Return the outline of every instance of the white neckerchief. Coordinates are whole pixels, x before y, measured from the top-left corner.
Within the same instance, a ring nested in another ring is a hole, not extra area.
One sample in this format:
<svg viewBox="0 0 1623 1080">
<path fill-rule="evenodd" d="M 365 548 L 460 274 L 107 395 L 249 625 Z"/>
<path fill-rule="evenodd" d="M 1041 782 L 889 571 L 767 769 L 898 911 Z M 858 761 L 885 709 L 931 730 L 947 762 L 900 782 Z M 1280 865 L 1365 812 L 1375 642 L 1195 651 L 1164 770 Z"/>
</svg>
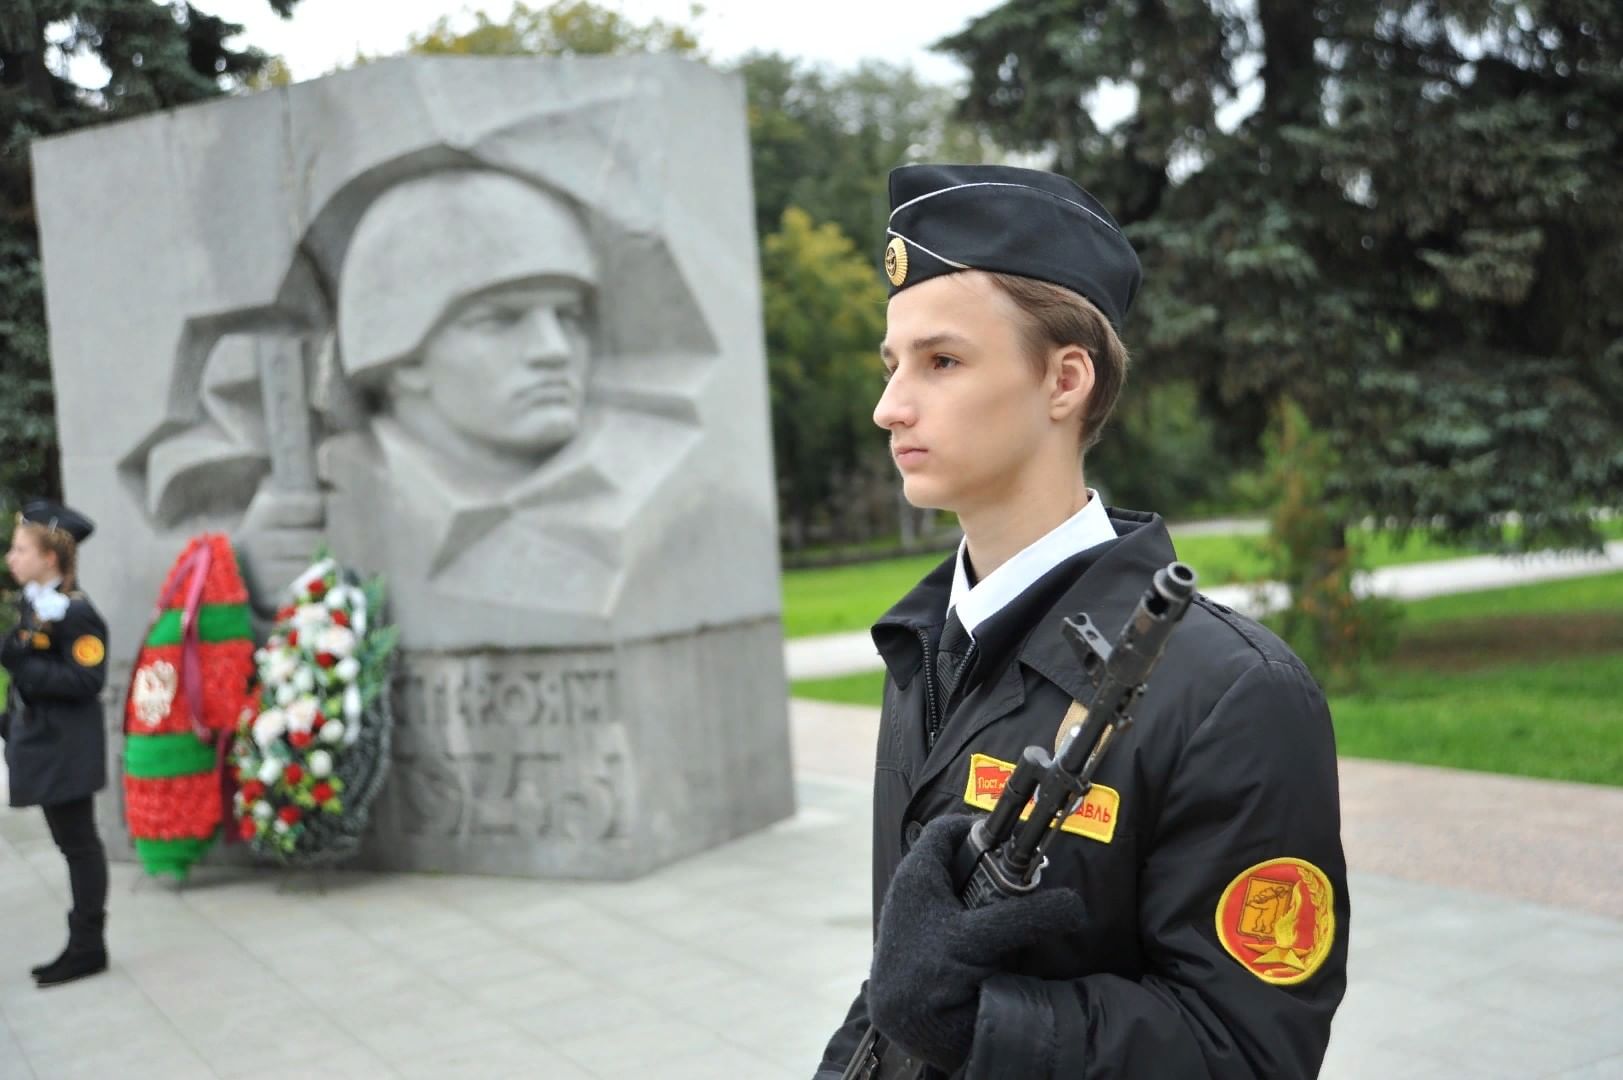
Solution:
<svg viewBox="0 0 1623 1080">
<path fill-rule="evenodd" d="M 62 582 L 60 577 L 48 583 L 29 582 L 24 585 L 24 594 L 40 620 L 46 622 L 54 622 L 61 619 L 69 607 L 69 599 L 57 591 Z"/>
<path fill-rule="evenodd" d="M 948 607 L 949 612 L 955 609 L 960 621 L 972 639 L 977 626 L 998 612 L 1061 562 L 1079 553 L 1116 538 L 1117 534 L 1097 493 L 1088 488 L 1089 500 L 1081 510 L 1028 546 L 971 587 L 966 573 L 967 538 L 960 543 Z"/>
</svg>

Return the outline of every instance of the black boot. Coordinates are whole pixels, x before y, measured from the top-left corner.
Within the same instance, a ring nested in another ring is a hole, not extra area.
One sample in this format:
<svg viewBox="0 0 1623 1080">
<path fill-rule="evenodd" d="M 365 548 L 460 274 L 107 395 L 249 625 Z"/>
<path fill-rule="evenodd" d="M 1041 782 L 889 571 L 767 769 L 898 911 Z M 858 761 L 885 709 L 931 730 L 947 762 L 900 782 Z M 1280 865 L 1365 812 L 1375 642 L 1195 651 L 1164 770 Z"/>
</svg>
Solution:
<svg viewBox="0 0 1623 1080">
<path fill-rule="evenodd" d="M 81 916 L 69 913 L 69 940 L 66 950 L 56 961 L 35 972 L 37 985 L 42 988 L 58 985 L 103 972 L 107 969 L 108 961 L 104 938 L 105 914 L 99 913 L 93 916 Z"/>
<path fill-rule="evenodd" d="M 50 962 L 34 966 L 30 969 L 33 977 L 37 980 L 48 971 L 52 970 L 61 965 L 67 958 L 71 949 L 73 935 L 74 917 L 71 912 L 68 917 L 69 935 L 69 944 L 64 946 L 63 950 Z"/>
<path fill-rule="evenodd" d="M 42 976 L 45 972 L 58 966 L 68 957 L 68 950 L 66 946 L 62 951 L 54 960 L 44 964 L 36 965 L 31 968 L 31 973 L 36 980 Z"/>
</svg>

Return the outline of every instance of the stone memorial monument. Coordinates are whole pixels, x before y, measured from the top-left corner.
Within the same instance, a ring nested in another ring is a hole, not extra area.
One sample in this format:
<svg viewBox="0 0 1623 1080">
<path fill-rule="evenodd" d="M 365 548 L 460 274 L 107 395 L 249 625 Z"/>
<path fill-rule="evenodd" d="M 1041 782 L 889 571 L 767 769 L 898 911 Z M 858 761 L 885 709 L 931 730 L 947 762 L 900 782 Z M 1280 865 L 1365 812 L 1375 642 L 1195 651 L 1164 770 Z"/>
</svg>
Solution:
<svg viewBox="0 0 1623 1080">
<path fill-rule="evenodd" d="M 361 861 L 371 867 L 627 878 L 780 819 L 792 811 L 770 438 L 743 97 L 738 79 L 677 58 L 500 59 L 398 58 L 254 96 L 232 98 L 42 141 L 33 151 L 66 497 L 98 519 L 100 542 L 86 547 L 82 573 L 109 618 L 115 659 L 108 722 L 118 727 L 123 687 L 162 574 L 188 535 L 210 528 L 232 534 L 262 610 L 324 542 L 345 565 L 386 576 L 402 647 L 391 777 Z"/>
</svg>

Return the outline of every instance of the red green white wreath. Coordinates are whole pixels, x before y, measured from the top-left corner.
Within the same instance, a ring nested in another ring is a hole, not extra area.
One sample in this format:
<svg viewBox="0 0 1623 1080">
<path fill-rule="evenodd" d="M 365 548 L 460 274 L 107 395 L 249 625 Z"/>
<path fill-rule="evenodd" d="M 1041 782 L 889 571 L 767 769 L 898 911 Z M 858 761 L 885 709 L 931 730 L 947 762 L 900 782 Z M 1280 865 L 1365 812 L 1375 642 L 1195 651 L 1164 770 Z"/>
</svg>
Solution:
<svg viewBox="0 0 1623 1080">
<path fill-rule="evenodd" d="M 280 610 L 266 645 L 255 653 L 259 684 L 257 711 L 244 710 L 231 751 L 233 775 L 239 786 L 233 802 L 238 834 L 258 853 L 285 862 L 321 861 L 354 852 L 364 827 L 366 811 L 386 769 L 389 713 L 386 693 L 396 639 L 395 627 L 381 625 L 382 585 L 377 579 L 362 585 L 330 559 L 321 559 L 293 581 L 291 602 Z"/>
</svg>

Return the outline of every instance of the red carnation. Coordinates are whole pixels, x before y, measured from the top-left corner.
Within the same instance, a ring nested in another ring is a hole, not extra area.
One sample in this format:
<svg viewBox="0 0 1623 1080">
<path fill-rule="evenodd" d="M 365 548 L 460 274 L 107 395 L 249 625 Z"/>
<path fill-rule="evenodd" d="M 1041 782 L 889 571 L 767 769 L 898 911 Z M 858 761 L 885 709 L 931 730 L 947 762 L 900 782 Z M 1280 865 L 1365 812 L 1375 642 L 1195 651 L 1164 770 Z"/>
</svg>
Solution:
<svg viewBox="0 0 1623 1080">
<path fill-rule="evenodd" d="M 319 803 L 324 803 L 333 797 L 333 790 L 330 783 L 324 781 L 315 785 L 311 793 L 315 800 Z"/>
<path fill-rule="evenodd" d="M 256 824 L 252 817 L 244 817 L 238 822 L 239 835 L 244 840 L 252 840 L 256 834 Z"/>
<path fill-rule="evenodd" d="M 282 775 L 285 782 L 290 786 L 298 784 L 303 776 L 303 772 L 302 767 L 297 764 L 289 764 L 284 769 Z"/>
<path fill-rule="evenodd" d="M 318 580 L 311 583 L 308 587 L 308 591 L 311 598 L 315 600 L 320 600 L 325 594 L 327 590 L 327 586 L 324 581 Z"/>
<path fill-rule="evenodd" d="M 249 802 L 253 802 L 260 798 L 264 791 L 264 784 L 256 779 L 248 782 L 242 786 L 241 792 L 245 800 Z"/>
<path fill-rule="evenodd" d="M 313 718 L 313 729 L 318 730 L 325 722 L 324 714 L 318 711 Z"/>
<path fill-rule="evenodd" d="M 279 622 L 286 622 L 290 620 L 295 613 L 295 608 L 290 605 L 281 608 L 276 612 L 275 619 Z"/>
<path fill-rule="evenodd" d="M 337 658 L 333 654 L 326 652 L 322 652 L 317 654 L 315 658 L 318 665 L 324 668 L 332 668 L 337 662 Z"/>
<path fill-rule="evenodd" d="M 350 624 L 350 619 L 348 614 L 341 610 L 335 610 L 330 613 L 331 620 L 337 625 L 341 627 L 348 627 Z"/>
<path fill-rule="evenodd" d="M 314 739 L 311 732 L 297 731 L 289 734 L 288 739 L 292 746 L 298 749 L 302 750 L 308 747 Z"/>
<path fill-rule="evenodd" d="M 298 822 L 300 816 L 300 810 L 294 806 L 285 806 L 279 810 L 278 815 L 281 821 L 288 825 L 292 825 Z"/>
<path fill-rule="evenodd" d="M 287 636 L 287 647 L 292 648 L 297 647 L 299 636 L 297 630 L 290 630 Z"/>
</svg>

